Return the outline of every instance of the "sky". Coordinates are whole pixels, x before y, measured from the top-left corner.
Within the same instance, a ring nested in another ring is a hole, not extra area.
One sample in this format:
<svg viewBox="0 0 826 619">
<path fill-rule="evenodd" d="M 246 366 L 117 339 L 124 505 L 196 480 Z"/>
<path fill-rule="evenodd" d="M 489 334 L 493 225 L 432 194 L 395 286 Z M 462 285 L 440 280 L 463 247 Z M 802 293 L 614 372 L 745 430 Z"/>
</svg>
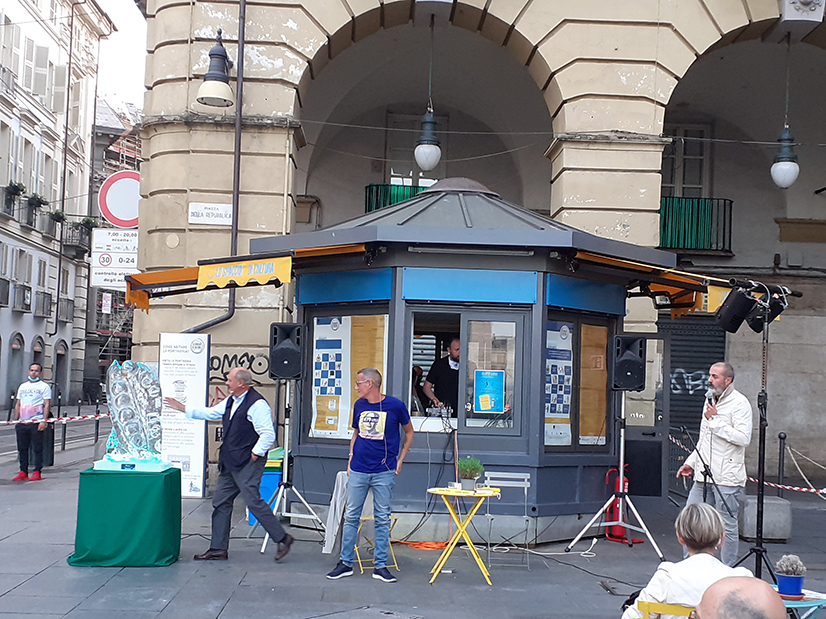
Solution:
<svg viewBox="0 0 826 619">
<path fill-rule="evenodd" d="M 115 106 L 130 102 L 139 108 L 143 108 L 146 47 L 146 21 L 132 0 L 97 0 L 102 9 L 109 15 L 118 30 L 108 38 L 101 41 L 98 92 L 99 96 Z"/>
</svg>

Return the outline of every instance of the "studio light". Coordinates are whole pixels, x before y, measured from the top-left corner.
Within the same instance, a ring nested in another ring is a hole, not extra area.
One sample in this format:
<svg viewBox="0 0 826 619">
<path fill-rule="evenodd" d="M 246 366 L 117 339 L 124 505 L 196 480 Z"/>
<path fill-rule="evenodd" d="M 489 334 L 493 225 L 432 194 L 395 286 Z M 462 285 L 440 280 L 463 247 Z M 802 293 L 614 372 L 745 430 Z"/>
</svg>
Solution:
<svg viewBox="0 0 826 619">
<path fill-rule="evenodd" d="M 430 29 L 430 50 L 428 96 L 428 105 L 427 110 L 421 121 L 422 134 L 418 141 L 414 153 L 415 160 L 420 169 L 424 171 L 429 171 L 435 168 L 439 163 L 441 156 L 440 142 L 435 136 L 435 127 L 437 123 L 433 114 L 432 95 L 433 51 L 433 47 L 435 16 L 431 14 Z"/>
<path fill-rule="evenodd" d="M 715 320 L 718 326 L 730 333 L 735 333 L 758 303 L 757 299 L 750 295 L 740 288 L 735 288 L 729 293 L 724 302 L 718 309 L 715 314 Z"/>
<path fill-rule="evenodd" d="M 234 105 L 234 97 L 229 84 L 229 70 L 233 65 L 227 54 L 222 42 L 222 30 L 218 29 L 216 44 L 210 50 L 209 55 L 210 61 L 209 68 L 199 89 L 196 100 L 203 105 L 214 107 L 228 107 Z"/>
</svg>

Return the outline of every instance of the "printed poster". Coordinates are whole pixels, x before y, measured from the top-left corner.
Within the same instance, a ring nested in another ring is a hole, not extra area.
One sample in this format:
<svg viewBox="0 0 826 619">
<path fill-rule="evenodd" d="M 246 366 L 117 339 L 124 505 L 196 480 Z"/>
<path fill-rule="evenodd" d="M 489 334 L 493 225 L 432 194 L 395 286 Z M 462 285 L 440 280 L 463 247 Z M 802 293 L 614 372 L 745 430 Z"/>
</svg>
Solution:
<svg viewBox="0 0 826 619">
<path fill-rule="evenodd" d="M 171 397 L 191 406 L 202 407 L 207 405 L 210 340 L 208 335 L 196 334 L 161 333 L 158 375 L 163 397 Z M 185 413 L 164 407 L 161 414 L 162 434 L 162 458 L 181 470 L 181 497 L 205 497 L 206 437 L 206 422 L 202 420 L 187 419 Z"/>
<path fill-rule="evenodd" d="M 316 317 L 314 321 L 313 338 L 312 419 L 309 436 L 316 437 L 350 439 L 352 431 L 350 427 L 353 404 L 358 397 L 354 385 L 358 370 L 368 367 L 377 368 L 384 378 L 387 358 L 387 333 L 388 315 L 363 315 L 359 316 L 344 316 Z"/>
<path fill-rule="evenodd" d="M 477 413 L 496 414 L 501 414 L 505 412 L 505 370 L 476 370 L 474 373 L 474 410 Z"/>
<path fill-rule="evenodd" d="M 546 327 L 545 404 L 545 420 L 544 445 L 567 446 L 572 444 L 571 417 L 572 384 L 573 374 L 573 351 L 572 340 L 574 325 L 569 322 L 549 320 Z"/>
</svg>

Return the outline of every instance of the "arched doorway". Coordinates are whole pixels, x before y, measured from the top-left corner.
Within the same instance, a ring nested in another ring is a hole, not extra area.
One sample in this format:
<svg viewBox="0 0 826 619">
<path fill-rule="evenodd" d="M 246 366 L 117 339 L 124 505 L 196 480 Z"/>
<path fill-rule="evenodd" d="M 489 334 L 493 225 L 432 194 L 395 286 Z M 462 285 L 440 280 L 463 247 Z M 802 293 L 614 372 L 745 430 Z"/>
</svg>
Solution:
<svg viewBox="0 0 826 619">
<path fill-rule="evenodd" d="M 32 352 L 31 363 L 37 363 L 43 366 L 45 358 L 45 345 L 44 341 L 41 337 L 37 336 L 33 341 L 32 346 Z"/>
<path fill-rule="evenodd" d="M 23 337 L 20 333 L 16 333 L 10 338 L 9 349 L 10 353 L 9 357 L 8 374 L 8 388 L 11 393 L 16 393 L 17 388 L 25 378 L 26 374 L 25 355 L 25 341 Z"/>
<path fill-rule="evenodd" d="M 55 387 L 53 397 L 57 398 L 62 394 L 62 401 L 67 404 L 68 393 L 68 382 L 69 362 L 68 347 L 65 341 L 61 340 L 54 345 L 53 375 L 52 380 Z"/>
</svg>

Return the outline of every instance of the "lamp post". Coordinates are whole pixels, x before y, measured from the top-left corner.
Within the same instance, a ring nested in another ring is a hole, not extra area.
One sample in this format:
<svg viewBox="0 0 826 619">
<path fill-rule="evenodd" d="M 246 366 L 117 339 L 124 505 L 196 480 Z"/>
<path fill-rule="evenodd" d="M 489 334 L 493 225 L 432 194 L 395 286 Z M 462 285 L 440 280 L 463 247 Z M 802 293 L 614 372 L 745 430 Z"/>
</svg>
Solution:
<svg viewBox="0 0 826 619">
<path fill-rule="evenodd" d="M 433 49 L 435 15 L 431 15 L 430 28 L 430 49 L 428 95 L 428 105 L 427 110 L 421 121 L 422 134 L 414 151 L 414 157 L 418 166 L 424 171 L 430 171 L 438 165 L 441 157 L 440 142 L 435 136 L 435 127 L 437 123 L 433 112 L 432 95 Z"/>
<path fill-rule="evenodd" d="M 778 141 L 781 145 L 780 151 L 774 160 L 771 170 L 771 175 L 774 182 L 780 189 L 787 189 L 797 180 L 799 173 L 799 166 L 793 149 L 794 141 L 791 135 L 788 118 L 789 114 L 790 68 L 790 33 L 787 37 L 787 66 L 785 102 L 784 128 Z"/>
</svg>

